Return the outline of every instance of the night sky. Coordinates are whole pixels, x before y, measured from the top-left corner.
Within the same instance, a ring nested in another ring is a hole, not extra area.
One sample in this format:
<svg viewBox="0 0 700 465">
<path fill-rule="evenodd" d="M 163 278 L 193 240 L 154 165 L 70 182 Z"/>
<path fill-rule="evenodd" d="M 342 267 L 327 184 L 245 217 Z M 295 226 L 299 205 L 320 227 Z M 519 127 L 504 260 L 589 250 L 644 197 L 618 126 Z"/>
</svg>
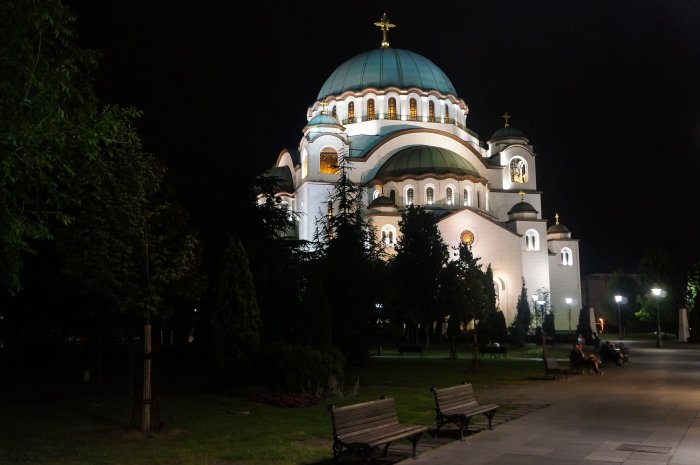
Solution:
<svg viewBox="0 0 700 465">
<path fill-rule="evenodd" d="M 326 79 L 343 61 L 380 45 L 381 33 L 373 24 L 385 13 L 398 26 L 389 32 L 391 46 L 419 53 L 443 69 L 469 107 L 467 126 L 485 140 L 504 123 L 501 115 L 508 111 L 511 125 L 525 132 L 537 155 L 538 187 L 543 193 L 543 216 L 553 225 L 555 212 L 580 242 L 582 274 L 635 270 L 643 248 L 654 244 L 669 249 L 682 267 L 700 258 L 698 242 L 700 159 L 700 2 L 692 0 L 593 0 L 464 0 L 447 2 L 387 1 L 365 2 L 287 2 L 294 7 L 278 8 L 279 2 L 258 2 L 241 10 L 230 2 L 76 0 L 67 2 L 78 17 L 79 44 L 102 52 L 96 90 L 104 102 L 133 105 L 145 112 L 139 127 L 147 150 L 167 160 L 175 186 L 192 209 L 195 221 L 205 225 L 222 213 L 211 199 L 222 194 L 222 186 L 244 185 L 251 177 L 272 166 L 282 148 L 297 148 L 306 113 Z"/>
</svg>

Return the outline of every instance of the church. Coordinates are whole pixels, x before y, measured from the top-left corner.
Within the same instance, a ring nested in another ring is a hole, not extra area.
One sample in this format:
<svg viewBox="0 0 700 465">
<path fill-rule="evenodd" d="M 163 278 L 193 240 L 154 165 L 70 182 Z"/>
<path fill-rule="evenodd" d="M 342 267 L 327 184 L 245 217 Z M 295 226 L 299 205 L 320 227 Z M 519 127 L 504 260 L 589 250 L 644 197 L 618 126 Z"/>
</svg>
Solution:
<svg viewBox="0 0 700 465">
<path fill-rule="evenodd" d="M 282 150 L 270 172 L 281 180 L 277 198 L 299 215 L 294 233 L 301 239 L 312 240 L 319 216 L 328 214 L 328 198 L 338 177 L 338 161 L 345 158 L 352 182 L 368 186 L 366 215 L 372 222 L 378 236 L 391 251 L 399 239 L 399 224 L 402 212 L 410 205 L 421 206 L 436 216 L 440 233 L 451 251 L 461 243 L 470 244 L 474 255 L 485 266 L 491 263 L 498 305 L 509 325 L 514 318 L 524 279 L 533 315 L 537 307 L 553 313 L 556 331 L 575 331 L 582 302 L 578 242 L 556 216 L 550 227 L 542 216 L 541 193 L 537 188 L 536 153 L 525 134 L 509 124 L 510 115 L 504 114 L 504 125 L 485 141 L 467 127 L 468 106 L 443 71 L 427 58 L 411 51 L 390 47 L 387 34 L 394 25 L 385 16 L 376 24 L 383 32 L 380 47 L 357 55 L 340 64 L 328 77 L 307 112 L 307 122 L 297 150 Z"/>
</svg>

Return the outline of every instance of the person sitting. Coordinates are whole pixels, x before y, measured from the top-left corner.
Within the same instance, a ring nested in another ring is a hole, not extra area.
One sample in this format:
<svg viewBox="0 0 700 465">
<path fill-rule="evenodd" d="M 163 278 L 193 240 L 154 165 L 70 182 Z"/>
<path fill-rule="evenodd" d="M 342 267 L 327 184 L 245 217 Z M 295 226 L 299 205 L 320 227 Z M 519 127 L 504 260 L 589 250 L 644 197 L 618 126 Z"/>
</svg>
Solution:
<svg viewBox="0 0 700 465">
<path fill-rule="evenodd" d="M 572 350 L 570 355 L 571 359 L 572 368 L 577 368 L 584 369 L 588 371 L 592 371 L 598 374 L 602 374 L 602 371 L 600 369 L 600 361 L 593 354 L 586 356 L 582 349 L 575 347 Z"/>
<path fill-rule="evenodd" d="M 600 353 L 601 359 L 604 365 L 606 365 L 611 362 L 620 367 L 624 366 L 624 359 L 623 355 L 620 350 L 615 347 L 615 344 L 608 341 L 606 341 L 601 347 Z"/>
</svg>

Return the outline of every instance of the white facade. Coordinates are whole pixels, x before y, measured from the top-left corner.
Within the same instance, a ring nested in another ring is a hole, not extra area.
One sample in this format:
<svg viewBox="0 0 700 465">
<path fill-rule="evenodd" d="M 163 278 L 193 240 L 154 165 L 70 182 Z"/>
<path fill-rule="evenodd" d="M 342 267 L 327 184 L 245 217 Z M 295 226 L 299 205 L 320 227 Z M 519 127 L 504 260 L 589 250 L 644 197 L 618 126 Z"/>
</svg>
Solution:
<svg viewBox="0 0 700 465">
<path fill-rule="evenodd" d="M 289 181 L 279 194 L 300 215 L 297 230 L 300 239 L 313 240 L 318 219 L 328 211 L 328 196 L 337 177 L 331 166 L 342 156 L 349 161 L 351 180 L 370 186 L 367 193 L 367 216 L 371 218 L 379 237 L 390 243 L 396 243 L 402 211 L 410 204 L 421 205 L 438 215 L 440 232 L 448 246 L 455 247 L 463 240 L 472 241 L 472 251 L 484 266 L 491 264 L 500 307 L 509 323 L 514 317 L 523 279 L 530 295 L 542 288 L 548 291 L 557 331 L 567 331 L 570 307 L 573 331 L 577 327 L 581 297 L 578 242 L 558 221 L 549 228 L 541 213 L 541 193 L 537 188 L 536 155 L 527 138 L 507 123 L 483 143 L 467 126 L 468 107 L 448 82 L 434 84 L 425 76 L 443 72 L 425 58 L 410 52 L 385 48 L 360 55 L 340 66 L 329 79 L 306 115 L 308 121 L 297 151 L 282 151 L 274 167 L 276 173 Z M 374 82 L 351 66 L 364 59 L 363 72 L 373 66 L 384 67 L 389 53 L 401 73 L 384 68 L 381 82 Z M 417 82 L 430 82 L 426 89 L 408 81 L 407 74 Z M 355 83 L 347 88 L 334 84 L 341 81 Z M 409 68 L 407 53 L 412 63 L 418 61 L 417 69 Z"/>
</svg>

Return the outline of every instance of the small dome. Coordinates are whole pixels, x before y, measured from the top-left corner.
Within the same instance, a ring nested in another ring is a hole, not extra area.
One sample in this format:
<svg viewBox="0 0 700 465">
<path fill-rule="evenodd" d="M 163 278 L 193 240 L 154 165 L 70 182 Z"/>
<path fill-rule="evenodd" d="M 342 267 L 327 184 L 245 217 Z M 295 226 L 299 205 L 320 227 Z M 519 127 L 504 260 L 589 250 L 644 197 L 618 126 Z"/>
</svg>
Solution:
<svg viewBox="0 0 700 465">
<path fill-rule="evenodd" d="M 538 214 L 537 210 L 530 204 L 526 202 L 522 201 L 513 206 L 507 214 L 510 215 L 521 213 L 531 213 Z"/>
<path fill-rule="evenodd" d="M 393 86 L 403 89 L 414 87 L 427 91 L 434 90 L 457 97 L 455 88 L 444 72 L 428 59 L 413 52 L 387 47 L 364 52 L 348 60 L 337 68 L 326 81 L 319 92 L 317 100 L 322 100 L 331 95 L 339 95 L 346 91 L 358 91 L 371 87 L 382 89 Z"/>
<path fill-rule="evenodd" d="M 557 224 L 550 226 L 547 231 L 548 234 L 553 233 L 570 233 L 570 232 L 567 227 L 561 224 L 557 223 Z"/>
<path fill-rule="evenodd" d="M 479 173 L 469 162 L 453 151 L 439 147 L 421 145 L 406 148 L 393 155 L 377 172 L 375 179 L 385 180 L 398 180 L 410 177 L 425 177 L 429 175 L 444 179 L 448 177 L 461 178 L 468 176 L 480 177 Z"/>
<path fill-rule="evenodd" d="M 331 115 L 324 113 L 320 113 L 311 118 L 311 119 L 307 124 L 307 126 L 327 125 L 342 126 L 338 119 Z"/>
<path fill-rule="evenodd" d="M 511 139 L 516 138 L 527 139 L 523 132 L 516 128 L 512 126 L 506 126 L 497 130 L 492 136 L 489 141 L 501 139 Z"/>
<path fill-rule="evenodd" d="M 368 208 L 391 207 L 397 208 L 395 203 L 391 198 L 381 195 L 375 199 L 369 204 Z"/>
</svg>

